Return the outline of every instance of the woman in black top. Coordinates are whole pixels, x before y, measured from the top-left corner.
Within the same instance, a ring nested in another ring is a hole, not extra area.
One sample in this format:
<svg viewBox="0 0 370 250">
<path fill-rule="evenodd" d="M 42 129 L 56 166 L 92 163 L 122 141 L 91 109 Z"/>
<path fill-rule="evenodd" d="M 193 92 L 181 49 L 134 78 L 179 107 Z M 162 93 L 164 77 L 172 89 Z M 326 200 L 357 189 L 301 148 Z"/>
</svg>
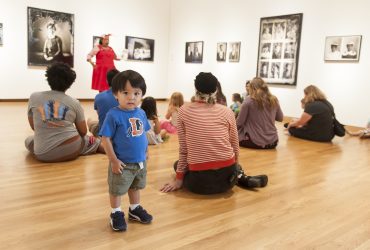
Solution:
<svg viewBox="0 0 370 250">
<path fill-rule="evenodd" d="M 299 119 L 291 121 L 288 125 L 288 129 L 290 134 L 296 137 L 309 140 L 323 142 L 329 142 L 333 139 L 334 135 L 333 124 L 333 118 L 334 110 L 332 105 L 327 101 L 326 97 L 320 89 L 313 85 L 310 85 L 304 89 L 304 105 L 305 105 L 303 113 Z"/>
</svg>

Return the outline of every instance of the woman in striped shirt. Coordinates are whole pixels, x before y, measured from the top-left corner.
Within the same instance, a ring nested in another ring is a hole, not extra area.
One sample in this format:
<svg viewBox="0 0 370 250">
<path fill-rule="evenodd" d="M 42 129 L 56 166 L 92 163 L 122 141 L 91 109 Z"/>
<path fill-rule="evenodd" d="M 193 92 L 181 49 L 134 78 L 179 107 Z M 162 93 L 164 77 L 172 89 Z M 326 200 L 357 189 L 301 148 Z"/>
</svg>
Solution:
<svg viewBox="0 0 370 250">
<path fill-rule="evenodd" d="M 184 186 L 192 192 L 202 194 L 212 194 L 224 192 L 232 188 L 236 183 L 249 188 L 266 186 L 267 182 L 267 176 L 256 176 L 252 177 L 244 175 L 238 163 L 239 145 L 237 129 L 233 112 L 225 106 L 216 103 L 217 85 L 218 79 L 210 73 L 201 72 L 195 79 L 195 85 L 196 91 L 195 98 L 195 102 L 183 105 L 179 110 L 177 128 L 180 147 L 179 152 L 179 160 L 175 163 L 176 175 L 176 179 L 170 183 L 165 184 L 160 191 L 167 192 L 174 191 Z"/>
</svg>

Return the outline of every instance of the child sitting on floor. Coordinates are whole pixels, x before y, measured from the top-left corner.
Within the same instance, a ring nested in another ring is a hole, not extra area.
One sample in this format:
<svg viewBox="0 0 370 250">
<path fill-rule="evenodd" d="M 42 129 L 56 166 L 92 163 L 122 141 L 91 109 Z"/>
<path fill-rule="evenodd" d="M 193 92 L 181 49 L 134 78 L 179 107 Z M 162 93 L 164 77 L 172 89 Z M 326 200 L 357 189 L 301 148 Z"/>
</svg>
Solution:
<svg viewBox="0 0 370 250">
<path fill-rule="evenodd" d="M 156 145 L 162 143 L 166 136 L 167 132 L 167 131 L 163 129 L 161 130 L 159 121 L 157 113 L 157 109 L 156 100 L 152 97 L 145 97 L 142 102 L 141 107 L 145 112 L 151 126 L 150 130 L 146 132 L 147 137 L 149 145 Z"/>
<path fill-rule="evenodd" d="M 177 133 L 177 121 L 178 109 L 184 104 L 184 100 L 183 95 L 179 92 L 174 92 L 171 96 L 170 101 L 167 112 L 165 118 L 169 120 L 165 121 L 161 121 L 160 126 L 161 129 L 165 129 L 168 133 L 175 134 Z"/>
<path fill-rule="evenodd" d="M 239 93 L 235 93 L 233 94 L 232 95 L 232 99 L 233 103 L 230 106 L 230 107 L 234 113 L 235 117 L 237 117 L 239 113 L 242 101 L 241 95 Z"/>
</svg>

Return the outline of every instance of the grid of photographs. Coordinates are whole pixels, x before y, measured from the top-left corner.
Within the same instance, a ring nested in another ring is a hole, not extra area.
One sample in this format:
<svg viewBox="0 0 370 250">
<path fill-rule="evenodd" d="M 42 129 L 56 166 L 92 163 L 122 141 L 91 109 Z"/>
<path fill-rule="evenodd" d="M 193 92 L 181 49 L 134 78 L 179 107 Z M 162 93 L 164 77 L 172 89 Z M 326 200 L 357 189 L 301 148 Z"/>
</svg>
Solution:
<svg viewBox="0 0 370 250">
<path fill-rule="evenodd" d="M 275 17 L 261 18 L 260 28 L 259 46 L 257 68 L 257 76 L 261 77 L 268 83 L 273 84 L 296 85 L 300 42 L 302 20 L 303 14 L 295 14 Z"/>
</svg>

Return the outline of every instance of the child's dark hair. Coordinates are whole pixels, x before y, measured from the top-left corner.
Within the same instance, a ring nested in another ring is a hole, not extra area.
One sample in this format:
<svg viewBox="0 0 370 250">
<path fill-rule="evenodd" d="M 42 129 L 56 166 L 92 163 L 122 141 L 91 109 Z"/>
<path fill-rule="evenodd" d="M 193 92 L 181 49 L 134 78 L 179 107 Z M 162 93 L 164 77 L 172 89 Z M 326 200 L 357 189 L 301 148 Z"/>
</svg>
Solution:
<svg viewBox="0 0 370 250">
<path fill-rule="evenodd" d="M 238 93 L 233 93 L 232 95 L 235 102 L 238 101 L 241 103 L 242 103 L 242 99 L 240 94 Z"/>
<path fill-rule="evenodd" d="M 60 62 L 57 62 L 47 67 L 46 73 L 45 75 L 49 85 L 51 88 L 53 90 L 65 92 L 72 84 L 75 80 L 76 78 L 76 74 L 75 72 L 68 64 Z"/>
<path fill-rule="evenodd" d="M 131 70 L 127 70 L 119 73 L 113 78 L 112 85 L 112 92 L 115 94 L 119 92 L 120 91 L 124 91 L 128 80 L 133 88 L 138 88 L 142 90 L 142 95 L 144 96 L 146 92 L 146 84 L 144 79 L 138 72 Z"/>
<path fill-rule="evenodd" d="M 116 76 L 119 72 L 118 70 L 114 68 L 107 72 L 107 82 L 109 86 L 110 87 L 111 87 L 113 78 L 115 77 L 113 76 Z"/>
<path fill-rule="evenodd" d="M 157 117 L 157 112 L 156 101 L 153 97 L 147 96 L 149 97 L 144 98 L 141 105 L 141 109 L 143 109 L 145 111 L 146 115 L 149 120 L 153 120 L 156 115 Z"/>
</svg>

